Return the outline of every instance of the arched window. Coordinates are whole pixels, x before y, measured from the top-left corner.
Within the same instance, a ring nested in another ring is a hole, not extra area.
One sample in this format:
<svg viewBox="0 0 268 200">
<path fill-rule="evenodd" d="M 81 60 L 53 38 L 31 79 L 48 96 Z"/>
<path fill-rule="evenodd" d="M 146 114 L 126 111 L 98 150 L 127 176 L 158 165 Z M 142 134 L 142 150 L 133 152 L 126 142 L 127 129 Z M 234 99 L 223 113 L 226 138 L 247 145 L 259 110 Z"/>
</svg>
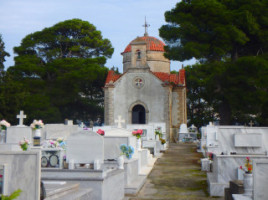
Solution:
<svg viewBox="0 0 268 200">
<path fill-rule="evenodd" d="M 135 105 L 132 110 L 132 124 L 145 124 L 146 122 L 146 115 L 145 108 L 141 105 Z"/>
<path fill-rule="evenodd" d="M 135 51 L 137 52 L 137 59 L 141 59 L 141 51 L 139 50 Z"/>
</svg>

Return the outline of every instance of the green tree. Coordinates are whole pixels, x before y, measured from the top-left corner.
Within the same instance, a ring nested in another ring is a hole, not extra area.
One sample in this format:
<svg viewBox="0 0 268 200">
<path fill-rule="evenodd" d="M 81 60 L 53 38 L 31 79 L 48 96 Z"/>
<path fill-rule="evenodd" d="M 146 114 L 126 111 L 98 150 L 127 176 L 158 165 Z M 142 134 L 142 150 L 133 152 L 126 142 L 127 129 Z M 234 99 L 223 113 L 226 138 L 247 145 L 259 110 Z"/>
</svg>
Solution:
<svg viewBox="0 0 268 200">
<path fill-rule="evenodd" d="M 215 114 L 214 105 L 215 101 L 212 94 L 213 88 L 210 88 L 208 92 L 207 83 L 210 80 L 209 76 L 205 67 L 199 64 L 196 64 L 192 66 L 187 66 L 185 69 L 186 73 L 187 97 L 187 108 L 188 126 L 191 126 L 193 124 L 199 129 L 204 125 L 209 123 L 209 122 L 218 120 L 218 116 Z"/>
<path fill-rule="evenodd" d="M 165 48 L 167 57 L 173 60 L 183 61 L 188 59 L 195 58 L 202 62 L 206 61 L 225 60 L 229 58 L 235 60 L 240 56 L 257 55 L 263 53 L 267 47 L 268 41 L 268 32 L 267 28 L 268 22 L 268 5 L 267 1 L 255 0 L 257 1 L 245 0 L 239 0 L 235 1 L 227 0 L 183 0 L 175 6 L 175 8 L 165 13 L 165 18 L 168 23 L 160 28 L 160 36 L 165 40 L 168 45 Z"/>
<path fill-rule="evenodd" d="M 248 120 L 250 115 L 257 119 L 259 115 L 267 117 L 267 113 L 263 113 L 260 108 L 267 104 L 267 99 L 263 93 L 263 88 L 268 87 L 263 79 L 267 78 L 266 71 L 266 65 L 268 38 L 268 1 L 256 0 L 257 1 L 243 0 L 232 1 L 230 0 L 182 0 L 175 8 L 165 13 L 165 17 L 168 24 L 164 25 L 160 28 L 160 35 L 166 42 L 166 56 L 172 60 L 177 60 L 182 61 L 194 58 L 199 61 L 200 66 L 194 66 L 188 71 L 197 75 L 200 80 L 199 82 L 191 77 L 188 81 L 193 81 L 193 83 L 188 83 L 187 86 L 192 85 L 195 89 L 191 88 L 188 94 L 191 98 L 187 100 L 192 104 L 196 104 L 195 100 L 200 100 L 198 105 L 203 107 L 213 108 L 214 114 L 219 116 L 221 124 L 241 123 Z M 251 96 L 246 94 L 244 90 L 251 91 L 255 99 L 255 103 L 253 103 Z M 196 98 L 191 97 L 198 89 L 202 89 Z M 263 65 L 256 70 L 253 70 L 258 62 Z M 264 85 L 257 87 L 251 85 L 260 82 Z M 252 66 L 245 65 L 243 60 L 247 60 Z M 251 103 L 255 104 L 255 106 L 245 106 Z M 248 74 L 245 69 L 251 71 Z M 203 113 L 205 117 L 208 114 Z M 251 82 L 244 81 L 251 80 Z"/>
<path fill-rule="evenodd" d="M 21 82 L 16 81 L 16 79 L 9 73 L 5 71 L 1 71 L 3 72 L 0 72 L 0 119 L 4 119 L 11 123 L 12 124 L 17 124 L 18 122 L 16 118 L 15 117 L 16 115 L 22 107 L 24 103 L 25 97 L 27 96 L 27 92 L 25 88 Z"/>
<path fill-rule="evenodd" d="M 5 45 L 2 39 L 2 35 L 0 33 L 0 70 L 1 72 L 4 68 L 4 64 L 3 63 L 5 62 L 5 58 L 6 56 L 10 56 L 9 53 L 8 54 L 5 50 Z"/>
<path fill-rule="evenodd" d="M 42 118 L 46 122 L 59 122 L 66 118 L 86 120 L 95 116 L 103 113 L 103 92 L 101 87 L 104 85 L 105 78 L 108 70 L 105 66 L 106 59 L 112 57 L 113 49 L 109 40 L 102 38 L 101 32 L 88 22 L 77 19 L 74 19 L 61 22 L 49 28 L 27 35 L 22 41 L 20 46 L 14 48 L 14 52 L 19 56 L 15 56 L 15 65 L 7 70 L 14 75 L 17 80 L 23 83 L 31 95 L 25 101 L 24 107 L 31 120 L 34 118 Z"/>
</svg>

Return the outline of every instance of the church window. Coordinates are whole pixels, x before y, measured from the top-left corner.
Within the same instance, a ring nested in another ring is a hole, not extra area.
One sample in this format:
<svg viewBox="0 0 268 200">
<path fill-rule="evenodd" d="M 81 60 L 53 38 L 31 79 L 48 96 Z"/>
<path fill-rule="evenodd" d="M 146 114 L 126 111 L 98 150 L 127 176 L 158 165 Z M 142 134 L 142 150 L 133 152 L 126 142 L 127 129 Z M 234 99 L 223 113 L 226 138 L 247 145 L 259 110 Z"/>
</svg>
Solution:
<svg viewBox="0 0 268 200">
<path fill-rule="evenodd" d="M 139 50 L 137 50 L 137 59 L 141 59 L 141 51 Z"/>
<path fill-rule="evenodd" d="M 146 117 L 145 108 L 141 105 L 135 105 L 132 110 L 132 124 L 144 124 L 146 123 L 146 119 L 145 115 Z"/>
<path fill-rule="evenodd" d="M 133 84 L 134 86 L 139 89 L 140 87 L 141 89 L 144 85 L 144 79 L 140 78 L 141 77 L 136 77 L 135 79 L 134 77 Z"/>
</svg>

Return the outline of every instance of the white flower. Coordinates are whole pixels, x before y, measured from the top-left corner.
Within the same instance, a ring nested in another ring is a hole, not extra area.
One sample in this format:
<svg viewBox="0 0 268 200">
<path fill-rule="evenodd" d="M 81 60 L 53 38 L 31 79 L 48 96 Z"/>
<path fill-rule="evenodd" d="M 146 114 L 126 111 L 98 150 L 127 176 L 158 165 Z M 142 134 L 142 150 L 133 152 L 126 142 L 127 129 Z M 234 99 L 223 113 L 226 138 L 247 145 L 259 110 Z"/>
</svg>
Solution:
<svg viewBox="0 0 268 200">
<path fill-rule="evenodd" d="M 44 127 L 44 125 L 42 121 L 43 120 L 36 121 L 38 120 L 34 120 L 32 124 L 29 126 L 34 129 L 39 129 Z"/>
<path fill-rule="evenodd" d="M 0 120 L 0 125 L 7 127 L 10 127 L 10 123 L 6 122 L 8 121 L 3 120 L 1 122 Z"/>
</svg>

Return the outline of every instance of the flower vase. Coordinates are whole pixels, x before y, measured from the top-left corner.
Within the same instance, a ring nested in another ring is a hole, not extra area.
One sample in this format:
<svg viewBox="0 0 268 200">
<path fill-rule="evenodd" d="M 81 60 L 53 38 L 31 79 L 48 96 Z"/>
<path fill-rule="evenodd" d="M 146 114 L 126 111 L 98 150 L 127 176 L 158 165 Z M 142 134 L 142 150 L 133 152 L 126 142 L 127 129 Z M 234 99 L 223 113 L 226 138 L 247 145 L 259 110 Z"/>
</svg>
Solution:
<svg viewBox="0 0 268 200">
<path fill-rule="evenodd" d="M 35 132 L 34 136 L 37 137 L 41 137 L 41 129 L 36 129 Z"/>
<path fill-rule="evenodd" d="M 137 150 L 141 150 L 141 138 L 137 138 L 136 142 L 136 146 Z"/>
<path fill-rule="evenodd" d="M 159 134 L 156 134 L 156 141 L 159 141 Z"/>
<path fill-rule="evenodd" d="M 119 169 L 124 169 L 124 156 L 122 155 L 120 156 L 119 156 L 117 160 L 118 168 Z"/>
<path fill-rule="evenodd" d="M 252 197 L 253 191 L 253 174 L 251 173 L 244 173 L 244 180 L 243 178 L 244 186 L 244 192 L 245 190 L 244 194 L 245 196 L 249 196 Z"/>
</svg>

